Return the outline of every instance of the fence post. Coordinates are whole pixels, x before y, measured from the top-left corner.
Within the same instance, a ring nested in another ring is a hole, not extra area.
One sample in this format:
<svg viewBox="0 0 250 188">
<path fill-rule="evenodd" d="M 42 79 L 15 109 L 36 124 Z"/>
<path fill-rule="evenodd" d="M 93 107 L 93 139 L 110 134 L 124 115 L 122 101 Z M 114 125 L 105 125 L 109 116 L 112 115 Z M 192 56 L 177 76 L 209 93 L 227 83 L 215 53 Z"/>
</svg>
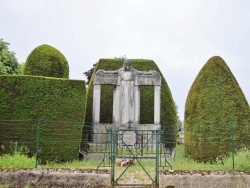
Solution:
<svg viewBox="0 0 250 188">
<path fill-rule="evenodd" d="M 232 169 L 234 170 L 235 169 L 234 158 L 235 149 L 234 142 L 234 123 L 232 122 L 230 122 L 231 133 L 231 137 L 232 149 L 231 147 L 232 151 Z"/>
<path fill-rule="evenodd" d="M 155 169 L 156 173 L 155 182 L 156 180 L 155 184 L 158 185 L 159 181 L 159 148 L 160 138 L 161 140 L 159 133 L 160 135 L 160 131 L 162 130 L 159 129 L 153 132 L 152 130 L 152 134 L 154 134 L 155 132 L 156 136 L 156 164 Z M 160 156 L 161 158 L 161 155 Z"/>
<path fill-rule="evenodd" d="M 41 122 L 40 118 L 38 118 L 37 127 L 37 133 L 36 148 L 36 161 L 35 168 L 37 168 L 38 162 L 38 154 L 39 146 L 40 128 Z"/>
</svg>

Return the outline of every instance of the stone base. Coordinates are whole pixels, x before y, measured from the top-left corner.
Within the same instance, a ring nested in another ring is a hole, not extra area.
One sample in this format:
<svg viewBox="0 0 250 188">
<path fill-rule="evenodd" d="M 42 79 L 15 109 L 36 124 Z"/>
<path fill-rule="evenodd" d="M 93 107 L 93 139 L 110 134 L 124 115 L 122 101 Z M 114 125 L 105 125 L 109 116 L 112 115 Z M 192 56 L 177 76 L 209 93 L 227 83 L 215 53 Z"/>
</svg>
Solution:
<svg viewBox="0 0 250 188">
<path fill-rule="evenodd" d="M 92 152 L 96 152 L 94 153 L 99 152 L 103 152 L 103 153 L 107 150 L 105 149 L 109 149 L 109 145 L 107 145 L 104 143 L 88 143 L 89 147 L 89 151 Z"/>
<path fill-rule="evenodd" d="M 50 187 L 57 188 L 66 187 L 97 188 L 105 187 L 109 188 L 111 187 L 110 182 L 111 176 L 110 171 L 106 170 L 99 170 L 91 169 L 87 170 L 81 169 L 75 169 L 69 168 L 71 169 L 0 169 L 0 187 Z"/>
<path fill-rule="evenodd" d="M 104 158 L 104 153 L 89 153 L 84 155 L 84 160 L 91 160 L 100 161 L 101 162 Z M 109 156 L 107 153 L 105 156 L 105 161 L 108 161 L 109 160 Z"/>
</svg>

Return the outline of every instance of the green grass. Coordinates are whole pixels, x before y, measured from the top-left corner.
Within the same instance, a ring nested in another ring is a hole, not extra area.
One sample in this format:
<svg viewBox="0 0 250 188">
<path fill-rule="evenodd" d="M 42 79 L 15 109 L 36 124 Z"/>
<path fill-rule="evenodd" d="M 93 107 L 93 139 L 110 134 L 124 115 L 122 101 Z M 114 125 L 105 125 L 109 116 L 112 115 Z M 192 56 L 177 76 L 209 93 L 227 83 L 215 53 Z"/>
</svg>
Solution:
<svg viewBox="0 0 250 188">
<path fill-rule="evenodd" d="M 185 157 L 184 150 L 184 146 L 178 144 L 176 150 L 176 155 L 174 159 L 170 159 L 169 162 L 172 166 L 172 170 L 232 170 L 232 156 L 227 157 L 224 161 L 224 165 L 215 162 L 211 164 L 202 162 L 199 163 L 188 157 Z M 35 157 L 27 157 L 25 148 L 14 148 L 14 151 L 10 154 L 5 154 L 0 156 L 0 168 L 34 168 L 36 163 Z M 64 163 L 49 162 L 45 165 L 38 165 L 38 168 L 69 168 L 96 169 L 98 165 L 102 161 L 88 160 L 84 160 L 82 161 L 76 160 Z M 246 149 L 242 149 L 235 154 L 234 158 L 235 170 L 250 170 L 250 150 Z M 149 171 L 153 171 L 155 167 L 155 162 L 141 161 L 144 167 Z M 137 171 L 142 169 L 135 160 L 135 166 L 130 170 Z"/>
<path fill-rule="evenodd" d="M 0 156 L 0 168 L 34 168 L 36 163 L 35 157 L 29 158 L 26 155 L 22 154 L 18 154 L 10 155 L 6 154 L 2 156 Z"/>
<path fill-rule="evenodd" d="M 0 155 L 0 168 L 31 168 L 35 167 L 36 161 L 35 157 L 28 157 L 29 150 L 24 146 L 18 146 L 16 142 L 10 144 L 10 153 L 6 154 Z"/>
<path fill-rule="evenodd" d="M 31 157 L 31 158 L 24 154 L 19 153 L 15 153 L 13 154 L 5 154 L 1 156 L 0 157 L 0 168 L 34 168 L 36 163 L 36 159 L 35 157 Z M 58 163 L 51 161 L 53 162 L 48 161 L 46 165 L 38 165 L 38 168 L 81 168 L 92 169 L 97 167 L 100 162 L 101 161 L 87 160 L 89 161 L 83 160 L 84 161 L 75 160 L 73 161 L 72 161 L 64 163 Z"/>
<path fill-rule="evenodd" d="M 232 170 L 233 168 L 232 156 L 227 157 L 223 161 L 224 165 L 220 164 L 216 162 L 210 163 L 198 162 L 194 160 L 189 157 L 185 157 L 184 150 L 184 146 L 179 144 L 176 148 L 176 155 L 174 159 L 169 161 L 172 166 L 173 170 Z M 250 168 L 250 150 L 246 149 L 242 149 L 235 154 L 234 159 L 235 169 L 238 170 L 249 170 Z"/>
<path fill-rule="evenodd" d="M 45 168 L 78 168 L 93 169 L 97 167 L 101 161 L 89 160 L 81 160 L 83 161 L 76 160 L 72 160 L 74 161 L 70 161 L 65 163 L 47 162 L 47 164 L 45 165 L 39 165 L 39 169 L 40 167 Z"/>
</svg>

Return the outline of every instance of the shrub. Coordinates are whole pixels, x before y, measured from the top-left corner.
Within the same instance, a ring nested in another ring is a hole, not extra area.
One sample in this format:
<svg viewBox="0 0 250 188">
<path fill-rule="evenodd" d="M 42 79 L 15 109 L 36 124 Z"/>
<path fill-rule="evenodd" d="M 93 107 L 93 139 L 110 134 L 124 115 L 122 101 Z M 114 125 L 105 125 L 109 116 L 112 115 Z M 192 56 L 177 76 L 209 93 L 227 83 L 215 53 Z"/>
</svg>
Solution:
<svg viewBox="0 0 250 188">
<path fill-rule="evenodd" d="M 32 51 L 28 57 L 25 63 L 24 71 L 24 75 L 31 75 L 48 77 L 65 78 L 69 78 L 69 68 L 67 60 L 61 52 L 55 48 L 51 46 L 45 44 L 40 46 L 39 46 Z"/>
<path fill-rule="evenodd" d="M 184 134 L 185 142 L 185 153 L 195 159 L 201 161 L 215 160 L 216 157 L 220 155 L 227 155 L 231 150 L 231 132 L 233 127 L 234 133 L 234 139 L 237 140 L 236 149 L 243 147 L 250 141 L 249 127 L 250 125 L 250 110 L 246 99 L 237 81 L 228 67 L 222 58 L 217 56 L 210 58 L 200 71 L 190 89 L 186 100 L 184 126 L 185 130 Z"/>
<path fill-rule="evenodd" d="M 34 76 L 0 76 L 0 132 L 5 134 L 0 134 L 0 144 L 8 148 L 8 144 L 11 141 L 25 144 L 29 148 L 31 152 L 35 152 L 37 133 L 38 119 L 41 118 L 40 127 L 40 138 L 39 143 L 40 157 L 43 161 L 48 160 L 53 160 L 64 161 L 78 158 L 80 138 L 81 140 L 81 129 L 82 129 L 85 116 L 86 96 L 86 87 L 84 81 L 53 78 L 49 78 Z"/>
</svg>

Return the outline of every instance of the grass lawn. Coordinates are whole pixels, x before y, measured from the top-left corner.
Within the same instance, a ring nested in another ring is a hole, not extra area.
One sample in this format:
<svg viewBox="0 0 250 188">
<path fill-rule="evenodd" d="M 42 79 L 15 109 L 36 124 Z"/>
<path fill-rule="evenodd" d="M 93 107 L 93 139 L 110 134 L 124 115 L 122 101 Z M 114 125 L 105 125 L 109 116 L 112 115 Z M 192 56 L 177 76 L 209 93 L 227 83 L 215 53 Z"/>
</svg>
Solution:
<svg viewBox="0 0 250 188">
<path fill-rule="evenodd" d="M 169 162 L 172 166 L 172 170 L 232 170 L 232 166 L 233 164 L 231 155 L 223 161 L 224 165 L 217 163 L 210 164 L 210 163 L 197 162 L 192 159 L 188 157 L 185 157 L 184 152 L 184 145 L 178 145 L 176 149 L 176 155 L 174 159 L 170 159 Z M 0 168 L 34 168 L 36 163 L 35 157 L 30 158 L 20 151 L 17 150 L 11 154 L 5 154 L 0 156 Z M 86 160 L 81 161 L 77 160 L 64 163 L 49 162 L 45 165 L 38 165 L 38 168 L 77 168 L 96 169 L 98 165 L 102 161 Z M 250 150 L 246 149 L 243 149 L 235 154 L 234 159 L 235 170 L 250 170 Z M 154 171 L 155 167 L 155 161 L 142 161 L 141 162 L 147 171 Z M 141 170 L 142 168 L 135 160 L 135 164 L 133 168 L 135 171 Z M 167 169 L 169 168 L 164 168 Z"/>
</svg>

